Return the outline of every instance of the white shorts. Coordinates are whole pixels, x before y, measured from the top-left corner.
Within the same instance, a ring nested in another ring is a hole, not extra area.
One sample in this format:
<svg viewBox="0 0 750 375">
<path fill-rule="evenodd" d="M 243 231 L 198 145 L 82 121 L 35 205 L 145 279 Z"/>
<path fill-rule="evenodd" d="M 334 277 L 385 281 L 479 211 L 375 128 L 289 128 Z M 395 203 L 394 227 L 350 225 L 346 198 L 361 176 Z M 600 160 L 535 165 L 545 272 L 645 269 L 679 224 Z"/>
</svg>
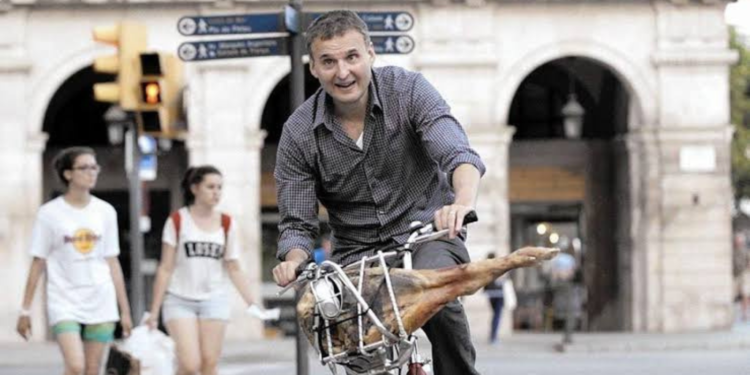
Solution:
<svg viewBox="0 0 750 375">
<path fill-rule="evenodd" d="M 164 323 L 172 319 L 187 318 L 223 320 L 229 320 L 230 314 L 230 308 L 228 294 L 220 294 L 205 300 L 196 300 L 184 298 L 167 292 L 163 305 L 162 314 Z"/>
</svg>

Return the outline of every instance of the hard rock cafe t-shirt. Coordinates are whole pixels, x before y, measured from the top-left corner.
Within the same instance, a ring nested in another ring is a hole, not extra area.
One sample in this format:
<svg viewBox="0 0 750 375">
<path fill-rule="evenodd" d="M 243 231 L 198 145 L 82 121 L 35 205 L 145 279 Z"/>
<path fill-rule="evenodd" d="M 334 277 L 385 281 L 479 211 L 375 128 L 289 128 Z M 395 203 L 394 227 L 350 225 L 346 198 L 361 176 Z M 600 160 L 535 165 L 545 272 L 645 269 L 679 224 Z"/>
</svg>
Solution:
<svg viewBox="0 0 750 375">
<path fill-rule="evenodd" d="M 54 325 L 62 321 L 74 321 L 85 324 L 93 324 L 118 321 L 119 317 L 114 286 L 106 257 L 117 257 L 120 253 L 116 212 L 112 206 L 103 200 L 93 197 L 85 208 L 72 207 L 61 196 L 43 205 L 38 212 L 31 240 L 30 252 L 32 256 L 46 259 L 48 324 Z"/>
</svg>

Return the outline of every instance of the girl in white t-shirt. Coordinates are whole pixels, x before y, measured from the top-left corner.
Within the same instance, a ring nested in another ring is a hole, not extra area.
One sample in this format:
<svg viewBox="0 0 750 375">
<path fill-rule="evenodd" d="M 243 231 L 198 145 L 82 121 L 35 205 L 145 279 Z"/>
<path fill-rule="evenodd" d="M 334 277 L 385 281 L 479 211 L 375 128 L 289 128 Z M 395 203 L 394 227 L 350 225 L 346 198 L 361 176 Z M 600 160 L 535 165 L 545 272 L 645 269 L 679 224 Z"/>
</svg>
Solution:
<svg viewBox="0 0 750 375">
<path fill-rule="evenodd" d="M 55 159 L 54 167 L 59 178 L 66 186 L 65 194 L 50 201 L 40 208 L 36 218 L 31 241 L 30 252 L 33 258 L 28 277 L 21 311 L 17 325 L 17 332 L 27 340 L 31 335 L 30 308 L 39 278 L 46 272 L 47 280 L 46 296 L 48 321 L 59 345 L 65 361 L 65 374 L 98 374 L 104 347 L 112 340 L 116 322 L 120 319 L 125 337 L 129 335 L 132 325 L 128 300 L 118 257 L 119 253 L 118 229 L 116 212 L 110 204 L 91 195 L 91 189 L 95 186 L 100 168 L 92 149 L 84 147 L 73 147 L 62 151 Z"/>
<path fill-rule="evenodd" d="M 163 303 L 163 319 L 170 335 L 175 340 L 179 367 L 178 374 L 216 374 L 226 328 L 230 313 L 228 293 L 228 280 L 232 283 L 248 305 L 254 303 L 247 279 L 240 266 L 239 257 L 240 251 L 237 226 L 228 215 L 223 214 L 216 209 L 221 197 L 222 187 L 222 175 L 213 165 L 188 168 L 182 182 L 182 187 L 186 206 L 171 215 L 165 224 L 163 232 L 161 259 L 154 286 L 150 315 L 146 322 L 152 328 L 157 327 L 160 309 Z"/>
</svg>

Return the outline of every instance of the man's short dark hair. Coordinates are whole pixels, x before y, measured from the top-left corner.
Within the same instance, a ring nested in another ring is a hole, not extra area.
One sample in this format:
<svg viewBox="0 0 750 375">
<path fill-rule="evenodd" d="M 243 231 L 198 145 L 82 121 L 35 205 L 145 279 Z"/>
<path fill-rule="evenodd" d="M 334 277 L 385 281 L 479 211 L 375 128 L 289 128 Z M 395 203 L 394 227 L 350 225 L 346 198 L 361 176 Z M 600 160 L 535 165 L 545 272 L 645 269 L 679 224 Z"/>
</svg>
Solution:
<svg viewBox="0 0 750 375">
<path fill-rule="evenodd" d="M 319 39 L 325 41 L 344 34 L 349 31 L 354 30 L 360 33 L 364 38 L 366 46 L 369 46 L 371 42 L 368 29 L 366 24 L 355 12 L 347 10 L 336 10 L 325 13 L 314 20 L 307 29 L 306 36 L 306 45 L 308 53 L 312 53 L 311 46 L 314 41 Z"/>
</svg>

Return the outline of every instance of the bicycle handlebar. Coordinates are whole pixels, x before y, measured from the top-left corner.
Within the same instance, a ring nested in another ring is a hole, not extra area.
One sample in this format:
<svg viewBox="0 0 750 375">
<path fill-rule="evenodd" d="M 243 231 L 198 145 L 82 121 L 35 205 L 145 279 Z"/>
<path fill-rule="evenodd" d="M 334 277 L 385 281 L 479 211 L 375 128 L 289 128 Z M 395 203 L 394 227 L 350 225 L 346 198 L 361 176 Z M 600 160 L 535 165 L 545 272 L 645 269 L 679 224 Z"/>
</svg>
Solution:
<svg viewBox="0 0 750 375">
<path fill-rule="evenodd" d="M 394 237 L 402 234 L 410 233 L 414 234 L 419 233 L 414 239 L 413 245 L 414 244 L 435 240 L 448 234 L 448 229 L 443 229 L 439 231 L 434 231 L 434 220 L 417 227 L 412 227 L 406 232 L 404 232 L 394 235 Z M 297 279 L 286 286 L 282 290 L 277 293 L 277 295 L 281 295 L 296 284 L 305 279 L 313 275 L 313 273 L 305 271 L 315 269 L 309 265 L 314 264 L 313 260 L 308 258 L 308 262 L 304 262 L 299 265 L 295 271 Z M 478 221 L 478 217 L 476 211 L 472 210 L 464 216 L 464 226 Z M 403 244 L 397 243 L 392 245 L 388 245 L 378 250 L 383 251 L 401 248 L 405 245 Z"/>
</svg>

